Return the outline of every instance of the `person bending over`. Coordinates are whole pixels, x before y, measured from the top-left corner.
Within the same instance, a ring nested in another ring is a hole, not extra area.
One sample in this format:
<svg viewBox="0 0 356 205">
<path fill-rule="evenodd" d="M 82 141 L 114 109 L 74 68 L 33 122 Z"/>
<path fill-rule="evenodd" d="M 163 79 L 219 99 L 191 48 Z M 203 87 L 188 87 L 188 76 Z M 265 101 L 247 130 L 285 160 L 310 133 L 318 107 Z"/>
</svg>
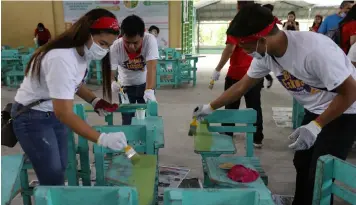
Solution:
<svg viewBox="0 0 356 205">
<path fill-rule="evenodd" d="M 252 57 L 247 54 L 238 44 L 239 42 L 237 38 L 230 35 L 227 35 L 226 45 L 219 62 L 213 73 L 211 78 L 215 81 L 219 80 L 220 72 L 228 60 L 230 59 L 230 64 L 229 69 L 227 75 L 225 79 L 225 90 L 227 90 L 237 82 L 241 80 L 246 73 L 252 61 Z M 257 126 L 257 130 L 254 136 L 254 146 L 259 148 L 262 147 L 263 133 L 263 119 L 261 105 L 261 91 L 263 84 L 263 80 L 259 84 L 247 92 L 244 96 L 247 108 L 254 108 L 257 112 L 257 121 L 255 125 Z M 236 101 L 226 105 L 224 109 L 239 109 L 240 105 L 240 98 Z M 221 125 L 230 126 L 234 126 L 234 124 L 225 123 Z M 243 4 L 238 6 L 238 10 L 244 6 L 247 4 Z M 233 136 L 233 133 L 225 133 L 228 135 Z"/>
<path fill-rule="evenodd" d="M 27 66 L 24 79 L 15 96 L 15 101 L 12 106 L 11 114 L 13 118 L 13 129 L 23 150 L 30 160 L 39 181 L 40 185 L 64 185 L 65 175 L 68 159 L 67 137 L 69 128 L 79 135 L 93 142 L 115 150 L 122 150 L 127 144 L 125 134 L 121 132 L 111 133 L 99 133 L 73 112 L 73 102 L 75 94 L 87 102 L 92 104 L 96 112 L 101 115 L 105 115 L 107 111 L 115 111 L 118 107 L 98 97 L 85 86 L 84 80 L 88 72 L 88 65 L 91 60 L 102 60 L 103 86 L 103 96 L 111 101 L 109 48 L 119 34 L 119 26 L 115 15 L 105 9 L 93 9 L 80 18 L 74 25 L 58 37 L 37 49 Z"/>
<path fill-rule="evenodd" d="M 280 31 L 276 25 L 276 19 L 271 12 L 257 5 L 243 7 L 232 22 L 227 33 L 239 39 L 239 45 L 248 53 L 255 56 L 247 73 L 238 83 L 232 86 L 219 97 L 209 104 L 199 106 L 195 108 L 193 115 L 200 119 L 218 109 L 239 99 L 250 89 L 258 84 L 265 75 L 273 71 L 282 85 L 305 109 L 305 115 L 301 127 L 297 128 L 288 138 L 293 142 L 288 146 L 295 151 L 293 162 L 297 173 L 296 180 L 296 185 L 293 205 L 312 205 L 314 183 L 317 160 L 320 156 L 329 154 L 339 158 L 345 160 L 353 144 L 356 134 L 356 70 L 343 51 L 330 38 L 311 32 Z"/>
<path fill-rule="evenodd" d="M 122 37 L 116 40 L 110 49 L 112 88 L 113 92 L 118 93 L 122 85 L 123 91 L 127 94 L 130 103 L 144 103 L 148 101 L 156 101 L 155 92 L 154 90 L 156 81 L 156 68 L 158 56 L 158 48 L 156 38 L 151 34 L 145 32 L 145 25 L 142 19 L 138 16 L 134 15 L 130 15 L 123 20 L 121 25 Z M 131 120 L 135 113 L 122 113 L 122 117 L 123 125 L 131 125 Z M 115 77 L 117 77 L 119 83 L 115 83 Z"/>
<path fill-rule="evenodd" d="M 34 32 L 35 40 L 36 41 L 38 46 L 41 46 L 45 44 L 51 39 L 51 35 L 50 31 L 46 28 L 45 27 L 42 23 L 38 23 L 37 27 Z"/>
</svg>

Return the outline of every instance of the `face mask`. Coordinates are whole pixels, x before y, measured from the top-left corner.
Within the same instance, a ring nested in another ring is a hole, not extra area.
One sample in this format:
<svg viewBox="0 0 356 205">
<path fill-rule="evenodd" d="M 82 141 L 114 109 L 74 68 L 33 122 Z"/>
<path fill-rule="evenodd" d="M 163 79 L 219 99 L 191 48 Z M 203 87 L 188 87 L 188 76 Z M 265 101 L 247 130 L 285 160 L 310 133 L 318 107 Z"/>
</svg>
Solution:
<svg viewBox="0 0 356 205">
<path fill-rule="evenodd" d="M 347 13 L 343 12 L 339 15 L 343 18 L 347 15 L 345 14 Z"/>
<path fill-rule="evenodd" d="M 109 50 L 110 49 L 105 49 L 101 47 L 94 41 L 92 37 L 92 42 L 93 42 L 90 48 L 88 49 L 86 45 L 84 47 L 85 56 L 87 60 L 102 60 L 107 54 Z"/>
<path fill-rule="evenodd" d="M 259 44 L 259 40 L 257 41 L 256 50 L 248 55 L 252 56 L 254 58 L 259 59 L 259 60 L 264 58 L 266 56 L 267 50 L 267 46 L 266 44 L 266 49 L 265 53 L 261 54 L 257 52 L 257 49 Z"/>
<path fill-rule="evenodd" d="M 38 31 L 42 32 L 44 30 L 42 29 L 38 29 Z"/>
<path fill-rule="evenodd" d="M 263 57 L 261 54 L 256 51 L 253 52 L 249 54 L 249 55 L 253 57 L 254 58 L 258 59 L 262 59 Z"/>
</svg>

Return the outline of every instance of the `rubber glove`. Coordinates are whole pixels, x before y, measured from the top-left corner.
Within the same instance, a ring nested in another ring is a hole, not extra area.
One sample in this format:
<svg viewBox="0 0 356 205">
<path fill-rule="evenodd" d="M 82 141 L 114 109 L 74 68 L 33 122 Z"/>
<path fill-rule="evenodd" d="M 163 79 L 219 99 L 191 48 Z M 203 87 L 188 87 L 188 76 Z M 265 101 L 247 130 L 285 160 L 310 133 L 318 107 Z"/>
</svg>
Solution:
<svg viewBox="0 0 356 205">
<path fill-rule="evenodd" d="M 313 121 L 308 124 L 300 127 L 295 130 L 289 137 L 289 139 L 293 141 L 293 143 L 289 145 L 289 148 L 296 150 L 294 151 L 302 150 L 306 150 L 312 147 L 314 144 L 316 140 L 318 135 L 321 131 L 321 127 L 319 125 L 316 121 Z"/>
<path fill-rule="evenodd" d="M 127 146 L 127 140 L 125 134 L 122 132 L 115 132 L 113 133 L 101 133 L 101 135 L 99 137 L 97 144 L 101 145 L 101 146 L 109 148 L 113 150 L 119 151 L 123 149 Z"/>
<path fill-rule="evenodd" d="M 220 76 L 220 71 L 218 71 L 214 70 L 213 75 L 212 73 L 211 79 L 215 81 L 218 81 Z"/>
<path fill-rule="evenodd" d="M 155 101 L 155 102 L 157 101 L 155 95 L 155 93 L 153 89 L 148 89 L 144 91 L 144 99 L 146 103 L 150 100 L 151 101 Z"/>
<path fill-rule="evenodd" d="M 109 112 L 115 112 L 118 108 L 118 104 L 112 104 L 100 98 L 95 98 L 91 103 L 93 107 L 95 112 L 98 113 L 99 116 L 107 116 Z"/>
<path fill-rule="evenodd" d="M 121 84 L 119 82 L 115 81 L 113 81 L 111 85 L 112 92 L 115 93 L 119 93 L 120 92 Z"/>
<path fill-rule="evenodd" d="M 207 105 L 200 105 L 195 108 L 193 112 L 193 117 L 196 117 L 198 121 L 202 121 L 204 118 L 206 116 L 212 113 L 214 110 L 211 106 L 210 104 L 205 104 Z"/>
</svg>

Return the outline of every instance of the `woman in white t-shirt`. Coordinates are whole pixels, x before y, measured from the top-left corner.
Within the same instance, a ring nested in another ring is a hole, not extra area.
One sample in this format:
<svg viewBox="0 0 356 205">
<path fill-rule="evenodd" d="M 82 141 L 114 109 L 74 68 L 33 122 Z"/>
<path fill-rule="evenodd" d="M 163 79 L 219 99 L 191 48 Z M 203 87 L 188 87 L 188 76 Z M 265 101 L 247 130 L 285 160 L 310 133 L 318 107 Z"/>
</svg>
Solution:
<svg viewBox="0 0 356 205">
<path fill-rule="evenodd" d="M 122 150 L 127 144 L 126 138 L 123 132 L 111 133 L 100 133 L 95 130 L 73 112 L 73 102 L 75 94 L 93 105 L 95 111 L 100 115 L 104 115 L 117 109 L 119 105 L 110 103 L 98 97 L 85 86 L 84 82 L 90 60 L 102 60 L 103 84 L 103 95 L 111 101 L 111 90 L 109 48 L 119 34 L 119 26 L 116 17 L 110 12 L 104 9 L 95 9 L 90 11 L 82 17 L 68 30 L 36 51 L 26 69 L 24 80 L 17 92 L 11 112 L 14 132 L 21 146 L 31 162 L 41 185 L 63 185 L 67 163 L 67 145 L 68 127 L 79 135 L 103 146 L 116 150 Z M 16 116 L 19 111 L 23 113 Z"/>
</svg>

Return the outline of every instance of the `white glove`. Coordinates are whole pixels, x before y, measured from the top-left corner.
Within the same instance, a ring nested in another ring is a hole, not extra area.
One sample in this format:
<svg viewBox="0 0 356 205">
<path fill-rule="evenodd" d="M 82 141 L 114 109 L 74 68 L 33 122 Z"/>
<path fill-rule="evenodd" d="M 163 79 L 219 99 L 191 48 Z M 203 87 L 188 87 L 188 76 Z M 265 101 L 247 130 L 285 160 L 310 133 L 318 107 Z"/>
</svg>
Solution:
<svg viewBox="0 0 356 205">
<path fill-rule="evenodd" d="M 207 105 L 200 105 L 194 109 L 193 113 L 193 117 L 196 117 L 198 121 L 202 121 L 204 117 L 210 114 L 214 111 L 210 104 L 205 104 Z"/>
<path fill-rule="evenodd" d="M 215 81 L 218 81 L 220 76 L 220 71 L 217 71 L 215 69 L 212 75 L 211 79 Z"/>
<path fill-rule="evenodd" d="M 148 89 L 144 91 L 144 99 L 147 104 L 148 100 L 153 101 L 157 102 L 156 101 L 156 99 L 155 94 L 153 89 Z"/>
<path fill-rule="evenodd" d="M 321 127 L 314 121 L 313 121 L 308 124 L 300 127 L 295 130 L 288 138 L 294 142 L 288 146 L 288 147 L 297 151 L 300 150 L 306 150 L 312 147 L 314 144 L 316 140 L 318 135 L 321 131 Z"/>
<path fill-rule="evenodd" d="M 119 93 L 120 92 L 121 84 L 119 82 L 113 81 L 111 85 L 111 89 L 113 93 Z"/>
<path fill-rule="evenodd" d="M 125 134 L 122 132 L 115 132 L 113 133 L 101 133 L 101 134 L 98 140 L 97 144 L 101 145 L 101 146 L 109 148 L 113 150 L 119 151 L 123 149 L 127 146 L 127 140 Z"/>
</svg>

